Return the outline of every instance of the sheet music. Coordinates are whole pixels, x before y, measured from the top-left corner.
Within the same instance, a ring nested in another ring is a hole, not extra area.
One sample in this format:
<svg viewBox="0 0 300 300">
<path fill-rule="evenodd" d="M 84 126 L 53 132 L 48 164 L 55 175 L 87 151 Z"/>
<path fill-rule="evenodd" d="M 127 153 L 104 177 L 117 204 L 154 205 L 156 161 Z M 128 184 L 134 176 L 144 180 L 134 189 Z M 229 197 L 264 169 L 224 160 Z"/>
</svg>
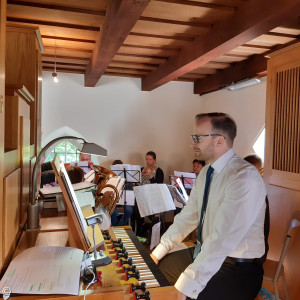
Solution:
<svg viewBox="0 0 300 300">
<path fill-rule="evenodd" d="M 89 172 L 84 175 L 84 181 L 89 182 L 94 182 L 95 176 L 95 172 L 94 170 L 90 170 Z"/>
<path fill-rule="evenodd" d="M 181 190 L 186 201 L 188 201 L 189 198 L 183 185 L 180 179 L 178 178 L 177 177 L 176 181 L 180 189 Z"/>
<path fill-rule="evenodd" d="M 168 188 L 166 184 L 149 184 L 141 186 L 137 186 L 133 188 L 141 217 L 172 210 L 175 210 L 175 206 L 172 198 Z"/>
<path fill-rule="evenodd" d="M 50 195 L 54 196 L 54 194 L 56 194 L 61 193 L 61 189 L 59 185 L 58 186 L 43 188 L 39 189 L 39 193 L 40 192 L 42 196 L 50 196 Z M 95 184 L 90 182 L 85 181 L 83 182 L 77 183 L 72 185 L 74 190 L 78 190 L 95 187 Z"/>
<path fill-rule="evenodd" d="M 141 180 L 141 167 L 138 165 L 122 164 L 119 164 L 115 165 L 111 165 L 110 168 L 115 174 L 124 178 L 126 177 L 126 182 L 136 183 L 139 182 L 140 184 Z M 124 175 L 124 171 L 125 169 L 125 173 Z"/>
<path fill-rule="evenodd" d="M 122 195 L 119 200 L 117 204 L 118 205 L 124 205 L 125 203 L 125 198 L 126 200 L 126 205 L 134 206 L 135 202 L 135 195 L 133 190 L 126 190 L 124 191 L 123 191 Z"/>
<path fill-rule="evenodd" d="M 160 240 L 160 234 L 161 222 L 157 222 L 159 223 L 154 224 L 152 228 L 151 241 L 150 246 L 150 250 L 152 250 L 155 246 L 159 244 Z"/>
<path fill-rule="evenodd" d="M 176 177 L 183 178 L 184 181 L 183 184 L 186 189 L 192 189 L 194 183 L 196 178 L 196 174 L 194 173 L 186 172 L 174 171 L 174 176 Z M 175 179 L 176 181 L 176 178 Z"/>
<path fill-rule="evenodd" d="M 112 185 L 116 187 L 120 195 L 120 192 L 122 189 L 124 185 L 125 181 L 125 179 L 120 177 L 121 176 L 115 176 L 117 177 L 113 177 L 109 179 L 106 183 L 107 184 L 108 184 Z M 105 193 L 107 191 L 112 191 L 112 189 L 108 187 L 102 190 L 102 193 Z"/>
<path fill-rule="evenodd" d="M 0 283 L 0 292 L 5 287 L 9 287 L 12 293 L 25 294 L 63 294 L 78 295 L 80 274 L 80 268 L 83 255 L 83 251 L 79 249 L 69 247 L 47 246 L 41 246 L 37 247 L 33 247 L 25 250 L 14 259 L 11 262 Z"/>
<path fill-rule="evenodd" d="M 93 207 L 95 207 L 95 199 L 93 193 L 90 191 L 75 191 L 75 193 L 77 197 L 80 207 L 81 207 L 89 205 Z"/>
<path fill-rule="evenodd" d="M 183 208 L 183 205 L 184 207 L 186 203 L 186 199 L 184 197 L 175 186 L 171 185 L 167 185 L 171 194 L 172 197 L 174 201 L 175 206 L 179 208 Z"/>
<path fill-rule="evenodd" d="M 68 176 L 67 172 L 65 168 L 64 163 L 61 163 L 60 168 L 61 166 L 61 171 L 63 174 L 67 184 L 67 186 L 71 194 L 71 199 L 74 205 L 75 212 L 78 217 L 82 227 L 83 227 L 85 233 L 87 233 L 87 225 L 82 213 L 79 203 L 72 185 Z M 83 183 L 77 183 L 79 184 L 83 184 L 86 182 L 81 182 Z"/>
<path fill-rule="evenodd" d="M 85 174 L 87 174 L 90 170 L 90 168 L 91 170 L 90 165 L 88 161 L 78 161 L 76 162 L 72 162 L 69 164 L 73 166 L 77 166 L 81 167 Z"/>
</svg>

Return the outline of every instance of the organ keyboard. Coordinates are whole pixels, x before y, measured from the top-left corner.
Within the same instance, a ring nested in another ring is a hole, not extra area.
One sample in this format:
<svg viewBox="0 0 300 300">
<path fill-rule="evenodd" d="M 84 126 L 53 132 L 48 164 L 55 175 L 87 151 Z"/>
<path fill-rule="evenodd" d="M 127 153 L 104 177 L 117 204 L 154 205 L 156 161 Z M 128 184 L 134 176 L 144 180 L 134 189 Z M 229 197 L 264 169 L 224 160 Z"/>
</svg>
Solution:
<svg viewBox="0 0 300 300">
<path fill-rule="evenodd" d="M 151 258 L 148 253 L 143 246 L 139 241 L 135 235 L 132 230 L 121 228 L 112 228 L 113 235 L 118 239 L 122 239 L 121 240 L 128 253 L 128 256 L 132 258 L 132 262 L 136 267 L 140 274 L 139 285 L 142 281 L 146 283 L 147 287 L 156 287 L 169 286 L 168 282 L 158 268 Z"/>
</svg>

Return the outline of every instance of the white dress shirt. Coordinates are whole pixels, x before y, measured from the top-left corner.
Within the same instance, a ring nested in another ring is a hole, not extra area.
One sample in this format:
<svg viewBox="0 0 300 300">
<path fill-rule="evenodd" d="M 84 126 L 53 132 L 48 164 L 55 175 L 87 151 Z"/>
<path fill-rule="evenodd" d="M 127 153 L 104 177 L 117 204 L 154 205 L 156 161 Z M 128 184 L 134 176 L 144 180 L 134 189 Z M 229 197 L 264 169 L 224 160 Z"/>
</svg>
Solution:
<svg viewBox="0 0 300 300">
<path fill-rule="evenodd" d="M 260 258 L 265 252 L 264 235 L 264 226 L 266 189 L 262 177 L 256 168 L 238 156 L 231 149 L 212 164 L 214 170 L 211 180 L 206 212 L 202 233 L 203 244 L 200 252 L 192 264 L 191 263 L 180 276 L 175 285 L 178 290 L 189 297 L 195 299 L 204 288 L 213 275 L 217 273 L 227 256 L 239 258 Z M 210 166 L 206 165 L 201 171 L 197 178 L 186 206 L 175 218 L 173 224 L 162 237 L 160 243 L 153 252 L 159 260 L 167 254 L 175 245 L 179 243 L 191 232 L 199 226 L 207 168 Z"/>
</svg>

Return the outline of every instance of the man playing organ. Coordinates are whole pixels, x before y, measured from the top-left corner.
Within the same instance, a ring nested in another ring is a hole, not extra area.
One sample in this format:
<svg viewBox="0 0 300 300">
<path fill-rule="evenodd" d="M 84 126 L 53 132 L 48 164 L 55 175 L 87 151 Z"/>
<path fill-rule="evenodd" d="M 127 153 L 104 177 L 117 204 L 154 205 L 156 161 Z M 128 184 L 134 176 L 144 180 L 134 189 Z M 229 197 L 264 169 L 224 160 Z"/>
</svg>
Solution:
<svg viewBox="0 0 300 300">
<path fill-rule="evenodd" d="M 229 116 L 223 113 L 209 113 L 196 115 L 195 132 L 192 136 L 193 143 L 192 147 L 199 159 L 207 163 L 197 178 L 186 206 L 175 218 L 174 223 L 162 237 L 160 243 L 151 255 L 156 264 L 161 261 L 159 266 L 161 270 L 180 293 L 182 299 L 190 298 L 201 300 L 253 300 L 260 290 L 263 277 L 263 269 L 259 259 L 265 252 L 264 236 L 265 200 L 266 192 L 263 180 L 256 168 L 235 154 L 232 148 L 234 139 L 236 135 L 236 124 Z M 191 232 L 198 227 L 197 245 L 192 254 L 189 249 L 167 254 Z"/>
</svg>

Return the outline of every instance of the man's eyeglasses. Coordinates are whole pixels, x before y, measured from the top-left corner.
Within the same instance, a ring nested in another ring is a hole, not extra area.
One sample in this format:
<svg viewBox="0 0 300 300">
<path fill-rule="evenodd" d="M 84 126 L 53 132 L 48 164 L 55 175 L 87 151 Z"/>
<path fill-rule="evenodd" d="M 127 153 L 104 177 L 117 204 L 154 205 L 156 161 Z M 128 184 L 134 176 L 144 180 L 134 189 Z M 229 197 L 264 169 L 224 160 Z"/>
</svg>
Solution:
<svg viewBox="0 0 300 300">
<path fill-rule="evenodd" d="M 213 137 L 218 136 L 223 136 L 220 134 L 207 134 L 205 135 L 191 135 L 191 137 L 193 141 L 195 144 L 199 143 L 199 142 L 201 138 L 213 136 Z"/>
</svg>

